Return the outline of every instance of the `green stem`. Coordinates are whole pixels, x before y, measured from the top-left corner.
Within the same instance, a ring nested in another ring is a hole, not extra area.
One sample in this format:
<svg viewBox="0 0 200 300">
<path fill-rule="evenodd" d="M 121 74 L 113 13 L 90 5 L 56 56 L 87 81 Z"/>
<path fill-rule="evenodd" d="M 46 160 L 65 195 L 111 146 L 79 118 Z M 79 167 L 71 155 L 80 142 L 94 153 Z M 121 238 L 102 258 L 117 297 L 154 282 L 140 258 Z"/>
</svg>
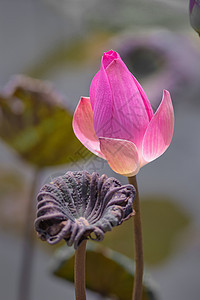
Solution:
<svg viewBox="0 0 200 300">
<path fill-rule="evenodd" d="M 18 300 L 28 300 L 30 297 L 30 285 L 31 281 L 32 269 L 34 253 L 34 233 L 33 226 L 34 228 L 35 208 L 35 200 L 34 202 L 39 176 L 40 170 L 36 169 L 34 173 L 30 191 L 27 207 L 25 221 L 25 226 L 23 246 L 22 252 L 21 273 L 20 271 L 19 281 Z"/>
<path fill-rule="evenodd" d="M 86 249 L 86 240 L 84 240 L 78 248 L 75 253 L 75 257 L 74 274 L 75 292 L 76 300 L 86 300 L 85 283 L 85 267 Z"/>
<path fill-rule="evenodd" d="M 133 205 L 133 209 L 135 210 L 135 216 L 133 217 L 134 227 L 134 236 L 135 256 L 135 270 L 134 285 L 132 297 L 132 300 L 141 300 L 142 298 L 143 269 L 144 268 L 143 257 L 142 233 L 141 217 L 140 212 L 140 208 L 139 195 L 137 183 L 136 176 L 134 176 L 128 178 L 130 184 L 134 186 L 136 190 L 136 194 Z"/>
</svg>

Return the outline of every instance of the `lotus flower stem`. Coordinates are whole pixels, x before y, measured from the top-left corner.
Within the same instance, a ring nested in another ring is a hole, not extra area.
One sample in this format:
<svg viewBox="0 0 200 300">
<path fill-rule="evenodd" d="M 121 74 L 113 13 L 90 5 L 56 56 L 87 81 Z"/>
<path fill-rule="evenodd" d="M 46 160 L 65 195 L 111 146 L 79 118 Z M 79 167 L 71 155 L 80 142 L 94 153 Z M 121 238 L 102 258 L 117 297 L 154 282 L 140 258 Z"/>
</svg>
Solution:
<svg viewBox="0 0 200 300">
<path fill-rule="evenodd" d="M 19 281 L 18 300 L 28 300 L 30 297 L 30 289 L 31 277 L 33 261 L 34 253 L 34 232 L 33 227 L 35 215 L 35 205 L 34 201 L 40 172 L 40 169 L 36 169 L 34 172 L 33 179 L 31 184 L 30 193 L 28 201 L 25 222 L 25 226 L 23 246 L 22 252 L 21 271 L 20 269 Z"/>
<path fill-rule="evenodd" d="M 143 255 L 142 234 L 142 230 L 141 219 L 140 210 L 139 195 L 137 183 L 136 176 L 134 176 L 128 178 L 130 184 L 134 186 L 136 190 L 136 194 L 135 199 L 133 203 L 133 207 L 135 211 L 135 216 L 133 217 L 134 227 L 134 236 L 135 256 L 135 274 L 134 285 L 133 289 L 132 300 L 141 300 L 142 298 L 142 293 L 143 273 Z"/>
<path fill-rule="evenodd" d="M 86 240 L 84 240 L 78 248 L 75 253 L 74 275 L 75 288 L 75 292 L 76 300 L 86 300 L 85 283 L 85 266 L 86 248 Z"/>
</svg>

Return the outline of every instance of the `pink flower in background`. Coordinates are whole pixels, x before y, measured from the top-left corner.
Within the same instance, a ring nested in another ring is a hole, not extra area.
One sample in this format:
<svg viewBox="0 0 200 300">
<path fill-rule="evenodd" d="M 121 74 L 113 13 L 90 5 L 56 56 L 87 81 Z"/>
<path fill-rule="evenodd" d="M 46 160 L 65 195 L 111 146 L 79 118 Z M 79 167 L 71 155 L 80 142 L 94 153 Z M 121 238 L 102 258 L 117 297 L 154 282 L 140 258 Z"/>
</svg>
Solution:
<svg viewBox="0 0 200 300">
<path fill-rule="evenodd" d="M 189 10 L 191 14 L 196 1 L 194 0 L 190 0 L 189 5 Z"/>
<path fill-rule="evenodd" d="M 198 34 L 200 35 L 200 0 L 190 0 L 189 4 L 189 8 L 190 20 L 191 25 Z"/>
<path fill-rule="evenodd" d="M 172 139 L 174 126 L 174 112 L 169 92 L 164 89 L 162 101 L 154 114 L 150 103 L 144 91 L 133 75 L 129 71 L 121 59 L 118 53 L 111 50 L 103 55 L 100 70 L 95 76 L 92 81 L 90 89 L 90 98 L 82 97 L 75 111 L 73 121 L 73 128 L 77 137 L 85 147 L 95 154 L 107 160 L 111 168 L 117 173 L 127 176 L 131 176 L 136 175 L 141 167 L 157 158 L 164 153 L 170 144 Z"/>
</svg>

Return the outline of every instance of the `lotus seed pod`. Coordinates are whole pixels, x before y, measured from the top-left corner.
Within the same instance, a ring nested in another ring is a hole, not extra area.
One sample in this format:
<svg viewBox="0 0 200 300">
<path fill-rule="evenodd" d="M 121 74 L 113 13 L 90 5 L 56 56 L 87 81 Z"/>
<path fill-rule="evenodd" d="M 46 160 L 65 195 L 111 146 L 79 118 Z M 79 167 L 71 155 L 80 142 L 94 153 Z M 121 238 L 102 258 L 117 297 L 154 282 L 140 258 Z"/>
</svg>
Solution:
<svg viewBox="0 0 200 300">
<path fill-rule="evenodd" d="M 81 242 L 90 238 L 99 241 L 103 240 L 105 232 L 112 230 L 112 227 L 120 225 L 125 220 L 131 217 L 134 213 L 132 206 L 135 195 L 135 189 L 131 184 L 121 185 L 117 179 L 113 178 L 109 178 L 105 175 L 100 176 L 96 173 L 90 174 L 84 170 L 79 172 L 68 172 L 64 175 L 56 178 L 49 184 L 44 185 L 41 189 L 38 195 L 37 218 L 35 222 L 35 228 L 40 238 L 51 244 L 55 244 L 64 239 L 69 247 L 73 245 L 76 250 Z"/>
</svg>

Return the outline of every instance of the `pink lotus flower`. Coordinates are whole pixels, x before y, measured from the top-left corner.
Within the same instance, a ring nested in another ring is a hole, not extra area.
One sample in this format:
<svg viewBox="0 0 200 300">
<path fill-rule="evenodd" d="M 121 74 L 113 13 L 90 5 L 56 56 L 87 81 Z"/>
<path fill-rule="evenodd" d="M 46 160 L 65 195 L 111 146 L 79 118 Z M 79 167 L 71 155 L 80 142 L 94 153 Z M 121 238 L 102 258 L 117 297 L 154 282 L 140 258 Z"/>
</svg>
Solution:
<svg viewBox="0 0 200 300">
<path fill-rule="evenodd" d="M 85 147 L 98 156 L 106 160 L 110 166 L 115 172 L 125 176 L 132 176 L 136 175 L 141 167 L 157 158 L 165 152 L 172 140 L 174 124 L 174 115 L 173 108 L 169 92 L 164 89 L 162 101 L 154 114 L 148 98 L 140 85 L 135 78 L 129 71 L 121 59 L 118 53 L 111 50 L 103 55 L 100 70 L 95 76 L 92 81 L 90 89 L 90 98 L 82 97 L 75 111 L 73 121 L 73 127 L 75 134 Z"/>
</svg>

